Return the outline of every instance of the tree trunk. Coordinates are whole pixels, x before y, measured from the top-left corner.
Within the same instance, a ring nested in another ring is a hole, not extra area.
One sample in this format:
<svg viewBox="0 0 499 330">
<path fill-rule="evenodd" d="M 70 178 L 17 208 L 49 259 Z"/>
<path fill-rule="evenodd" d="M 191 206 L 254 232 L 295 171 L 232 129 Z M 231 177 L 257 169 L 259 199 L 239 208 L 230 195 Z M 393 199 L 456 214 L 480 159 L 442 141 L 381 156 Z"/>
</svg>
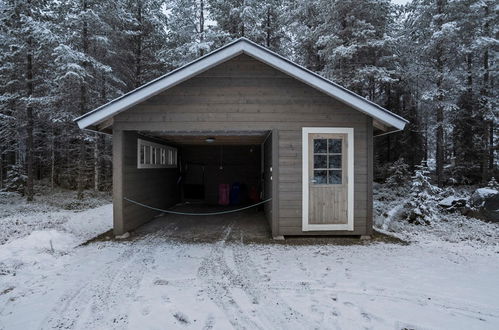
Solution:
<svg viewBox="0 0 499 330">
<path fill-rule="evenodd" d="M 483 62 L 483 85 L 481 90 L 482 108 L 481 114 L 484 118 L 483 127 L 483 134 L 482 138 L 484 147 L 482 152 L 483 154 L 481 167 L 482 169 L 482 181 L 486 182 L 490 176 L 489 171 L 491 171 L 493 167 L 494 152 L 493 145 L 493 131 L 494 133 L 493 124 L 493 118 L 490 122 L 485 119 L 488 117 L 490 79 L 489 54 L 489 49 L 486 47 L 484 51 Z M 489 6 L 486 4 L 484 14 L 485 18 L 484 23 L 483 33 L 485 37 L 490 37 L 490 28 L 489 17 L 490 13 Z M 486 127 L 490 125 L 490 128 Z"/>
<path fill-rule="evenodd" d="M 425 133 L 424 142 L 424 158 L 425 162 L 427 162 L 429 157 L 428 137 L 429 133 L 428 132 L 428 125 L 427 120 L 425 120 L 424 129 Z"/>
<path fill-rule="evenodd" d="M 51 156 L 51 189 L 54 190 L 55 184 L 55 139 L 55 131 L 53 127 L 52 131 Z"/>
<path fill-rule="evenodd" d="M 27 97 L 26 118 L 27 122 L 26 131 L 27 135 L 26 146 L 26 166 L 27 174 L 26 193 L 27 201 L 33 201 L 34 196 L 33 181 L 34 181 L 33 174 L 33 155 L 34 141 L 33 132 L 34 128 L 33 111 L 31 103 L 31 98 L 33 95 L 34 90 L 33 79 L 33 67 L 32 42 L 31 37 L 28 37 L 27 47 L 28 45 L 27 54 L 27 70 L 26 74 L 27 78 Z M 28 3 L 28 11 L 27 15 L 31 16 L 30 0 Z"/>
<path fill-rule="evenodd" d="M 442 187 L 443 181 L 444 148 L 444 127 L 443 129 L 444 121 L 443 96 L 443 92 L 442 88 L 443 84 L 444 66 L 443 52 L 442 45 L 438 44 L 436 49 L 437 75 L 437 97 L 436 120 L 436 167 L 437 185 Z M 444 13 L 445 0 L 437 0 L 437 16 L 438 14 L 437 22 L 438 30 L 441 30 L 443 23 L 442 16 Z"/>
<path fill-rule="evenodd" d="M 269 48 L 270 48 L 271 44 L 271 26 L 270 28 L 271 20 L 271 14 L 270 5 L 267 9 L 266 34 L 266 47 Z"/>
<path fill-rule="evenodd" d="M 489 124 L 489 172 L 492 173 L 493 173 L 494 167 L 494 149 L 495 151 L 494 142 L 494 122 L 492 119 Z"/>
<path fill-rule="evenodd" d="M 3 150 L 0 150 L 0 190 L 4 188 L 4 182 L 3 177 L 4 179 L 3 168 Z"/>
<path fill-rule="evenodd" d="M 139 24 L 139 33 L 137 37 L 136 50 L 135 84 L 135 88 L 137 88 L 141 86 L 142 85 L 142 81 L 141 77 L 142 73 L 142 46 L 143 48 L 142 31 L 143 28 L 142 23 L 142 8 L 141 1 L 137 1 L 137 20 Z"/>
<path fill-rule="evenodd" d="M 77 187 L 77 199 L 83 199 L 83 191 L 85 187 L 85 179 L 86 157 L 86 149 L 84 133 L 83 132 L 79 142 L 78 168 Z M 87 88 L 86 83 L 84 80 L 80 85 L 80 114 L 82 115 L 86 113 L 87 107 Z M 89 46 L 88 45 L 88 23 L 85 21 L 83 21 L 82 34 L 82 50 L 83 54 L 87 55 Z M 85 11 L 87 10 L 87 5 L 86 0 L 82 0 L 82 10 Z M 86 58 L 81 65 L 87 70 L 88 66 Z"/>
<path fill-rule="evenodd" d="M 204 27 L 205 23 L 204 14 L 204 0 L 200 0 L 200 8 L 199 27 L 199 34 L 200 38 L 199 38 L 201 45 L 204 41 Z M 204 49 L 202 48 L 201 47 L 199 55 L 202 56 L 204 55 Z"/>
</svg>

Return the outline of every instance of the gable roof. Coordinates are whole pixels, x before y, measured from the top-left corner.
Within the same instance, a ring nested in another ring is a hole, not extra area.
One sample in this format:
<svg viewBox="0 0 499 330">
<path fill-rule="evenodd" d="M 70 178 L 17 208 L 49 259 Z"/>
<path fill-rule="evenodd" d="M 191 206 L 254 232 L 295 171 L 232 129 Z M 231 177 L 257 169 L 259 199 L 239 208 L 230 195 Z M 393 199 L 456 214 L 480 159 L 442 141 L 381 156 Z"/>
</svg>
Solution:
<svg viewBox="0 0 499 330">
<path fill-rule="evenodd" d="M 111 118 L 117 114 L 143 101 L 205 71 L 242 54 L 248 55 L 310 86 L 315 88 L 332 97 L 370 116 L 379 123 L 383 131 L 397 131 L 403 129 L 408 121 L 401 117 L 329 80 L 245 38 L 240 38 L 206 55 L 121 96 L 75 119 L 80 128 L 96 130 L 97 125 Z"/>
</svg>

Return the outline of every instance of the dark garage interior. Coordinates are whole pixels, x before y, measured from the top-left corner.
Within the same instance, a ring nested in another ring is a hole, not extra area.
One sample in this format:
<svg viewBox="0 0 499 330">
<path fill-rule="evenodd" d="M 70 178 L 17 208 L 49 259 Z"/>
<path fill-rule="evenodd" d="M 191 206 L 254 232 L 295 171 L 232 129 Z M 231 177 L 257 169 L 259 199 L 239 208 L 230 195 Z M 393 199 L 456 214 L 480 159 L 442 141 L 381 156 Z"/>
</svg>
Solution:
<svg viewBox="0 0 499 330">
<path fill-rule="evenodd" d="M 170 221 L 179 221 L 185 224 L 190 223 L 195 226 L 206 227 L 212 221 L 222 220 L 228 223 L 234 223 L 239 214 L 246 213 L 245 221 L 259 223 L 269 233 L 269 226 L 272 222 L 274 205 L 272 200 L 273 192 L 276 188 L 272 176 L 273 141 L 272 132 L 268 131 L 236 132 L 199 132 L 124 132 L 124 168 L 122 180 L 115 185 L 115 189 L 122 189 L 123 199 L 122 216 L 128 220 L 121 223 L 122 228 L 116 227 L 118 231 L 127 231 L 158 217 L 161 213 L 165 214 L 163 223 Z M 226 212 L 249 206 L 266 200 L 264 204 L 240 212 L 218 215 L 202 216 L 198 213 Z M 174 218 L 170 211 L 188 213 Z"/>
<path fill-rule="evenodd" d="M 185 202 L 203 202 L 208 205 L 224 205 L 228 204 L 232 206 L 239 205 L 248 205 L 259 201 L 262 184 L 261 166 L 261 150 L 260 145 L 210 145 L 206 146 L 200 145 L 184 145 L 179 148 L 179 160 L 181 183 L 181 199 Z M 228 192 L 229 198 L 222 198 L 221 193 Z"/>
<path fill-rule="evenodd" d="M 170 173 L 170 175 L 156 176 L 156 180 L 149 183 L 155 185 L 164 185 L 163 189 L 147 189 L 150 194 L 156 192 L 165 196 L 154 196 L 155 205 L 162 205 L 176 211 L 191 213 L 206 213 L 232 210 L 255 204 L 272 197 L 272 133 L 267 131 L 254 132 L 222 133 L 217 134 L 204 132 L 177 134 L 158 133 L 154 134 L 140 133 L 139 137 L 150 139 L 155 142 L 175 148 L 177 157 L 177 163 L 175 167 L 159 170 L 162 173 Z M 246 213 L 243 217 L 235 213 L 223 215 L 224 221 L 232 221 L 239 218 L 250 221 L 260 222 L 264 219 L 265 225 L 271 221 L 271 214 L 272 204 L 270 202 L 238 213 Z M 207 224 L 222 216 L 183 216 L 184 222 Z M 148 173 L 154 174 L 157 170 L 139 169 L 139 173 L 149 177 Z M 167 215 L 163 219 L 172 218 L 171 214 Z"/>
</svg>

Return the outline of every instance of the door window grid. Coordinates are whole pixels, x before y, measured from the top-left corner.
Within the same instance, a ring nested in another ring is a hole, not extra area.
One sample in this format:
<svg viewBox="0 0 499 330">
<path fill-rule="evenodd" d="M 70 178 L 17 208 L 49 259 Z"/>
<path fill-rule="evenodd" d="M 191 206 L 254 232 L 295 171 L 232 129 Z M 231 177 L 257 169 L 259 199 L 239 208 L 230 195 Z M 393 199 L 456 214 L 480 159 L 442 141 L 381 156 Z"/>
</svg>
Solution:
<svg viewBox="0 0 499 330">
<path fill-rule="evenodd" d="M 342 139 L 313 139 L 313 162 L 314 184 L 342 184 Z"/>
</svg>

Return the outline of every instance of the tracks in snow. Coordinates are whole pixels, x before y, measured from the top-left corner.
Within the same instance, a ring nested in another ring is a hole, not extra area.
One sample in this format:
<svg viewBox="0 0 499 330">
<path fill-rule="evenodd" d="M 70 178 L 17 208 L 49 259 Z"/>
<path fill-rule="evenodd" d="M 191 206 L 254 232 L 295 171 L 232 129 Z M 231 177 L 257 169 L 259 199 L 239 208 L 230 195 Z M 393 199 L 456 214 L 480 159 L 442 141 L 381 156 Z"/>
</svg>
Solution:
<svg viewBox="0 0 499 330">
<path fill-rule="evenodd" d="M 198 277 L 209 297 L 223 312 L 228 320 L 235 329 L 266 329 L 270 328 L 277 329 L 320 327 L 320 324 L 316 324 L 288 305 L 276 291 L 269 289 L 268 282 L 269 278 L 259 273 L 256 266 L 252 261 L 247 248 L 243 246 L 242 241 L 234 244 L 226 244 L 227 239 L 231 233 L 233 227 L 229 225 L 225 230 L 220 240 L 213 247 L 202 261 L 198 273 Z M 240 306 L 241 302 L 252 305 L 250 306 Z"/>
<path fill-rule="evenodd" d="M 42 324 L 41 329 L 90 329 L 94 328 L 119 329 L 125 328 L 128 323 L 128 313 L 123 308 L 123 299 L 129 300 L 134 297 L 142 279 L 149 266 L 154 263 L 153 254 L 158 244 L 154 244 L 157 238 L 153 235 L 149 235 L 144 241 L 128 243 L 125 249 L 120 254 L 118 258 L 110 262 L 98 272 L 93 273 L 91 277 L 86 279 L 67 290 L 65 294 L 60 298 Z"/>
</svg>

